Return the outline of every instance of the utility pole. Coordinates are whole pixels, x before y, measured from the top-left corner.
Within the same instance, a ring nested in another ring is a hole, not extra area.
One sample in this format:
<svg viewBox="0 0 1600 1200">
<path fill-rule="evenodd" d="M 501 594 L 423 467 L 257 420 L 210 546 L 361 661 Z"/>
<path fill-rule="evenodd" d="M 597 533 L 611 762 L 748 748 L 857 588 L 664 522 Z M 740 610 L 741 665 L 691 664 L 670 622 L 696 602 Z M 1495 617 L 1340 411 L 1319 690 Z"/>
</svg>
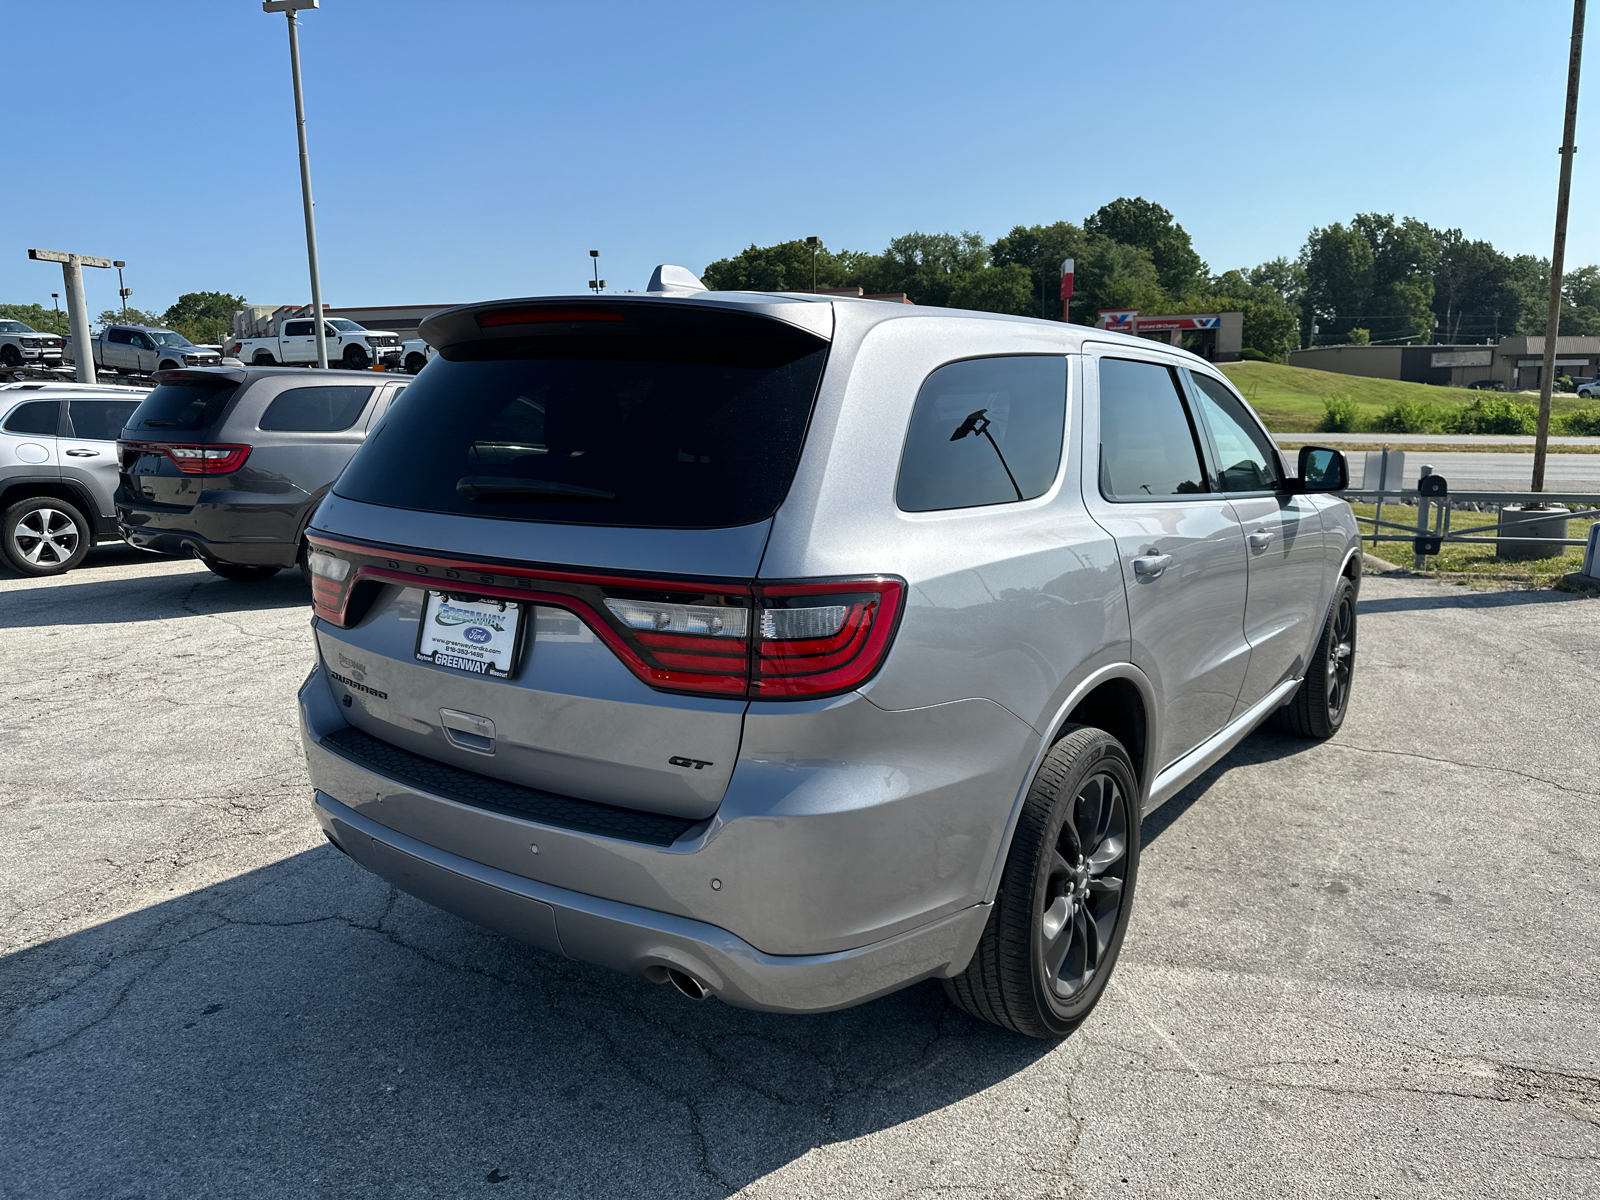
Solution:
<svg viewBox="0 0 1600 1200">
<path fill-rule="evenodd" d="M 1550 286 L 1531 490 L 1538 493 L 1544 490 L 1544 483 L 1558 339 L 1564 257 L 1576 121 L 1586 0 L 1574 0 L 1565 112 L 1554 238 L 1551 261 Z"/>
<path fill-rule="evenodd" d="M 296 11 L 318 8 L 318 0 L 263 0 L 263 12 L 284 12 L 287 18 L 293 89 L 297 126 L 300 169 L 318 367 L 325 369 L 329 366 L 324 323 L 309 167 L 304 107 L 298 47 Z"/>
<path fill-rule="evenodd" d="M 65 291 L 68 303 L 69 326 L 73 344 L 76 379 L 80 382 L 91 384 L 97 383 L 81 269 L 85 266 L 110 269 L 113 265 L 111 260 L 97 257 L 29 248 L 28 256 L 31 260 L 55 262 L 62 264 Z"/>
<path fill-rule="evenodd" d="M 813 288 L 811 292 L 816 293 L 818 284 L 817 261 L 818 252 L 821 244 L 820 237 L 814 235 L 806 237 L 805 244 L 811 248 L 813 260 Z"/>
<path fill-rule="evenodd" d="M 126 265 L 125 260 L 113 260 L 113 266 L 117 269 L 119 285 L 119 297 L 121 301 L 121 312 L 123 324 L 127 324 L 126 301 L 132 290 L 125 287 L 123 281 L 123 269 Z"/>
</svg>

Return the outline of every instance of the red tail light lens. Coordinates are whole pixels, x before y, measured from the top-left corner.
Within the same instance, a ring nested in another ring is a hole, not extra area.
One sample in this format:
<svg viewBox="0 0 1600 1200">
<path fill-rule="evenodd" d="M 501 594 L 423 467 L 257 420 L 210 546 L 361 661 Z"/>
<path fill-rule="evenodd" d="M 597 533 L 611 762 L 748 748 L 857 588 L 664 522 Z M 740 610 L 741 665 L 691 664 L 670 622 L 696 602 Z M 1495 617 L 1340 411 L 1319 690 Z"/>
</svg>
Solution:
<svg viewBox="0 0 1600 1200">
<path fill-rule="evenodd" d="M 756 644 L 757 673 L 750 691 L 753 697 L 768 698 L 830 695 L 853 689 L 869 679 L 885 656 L 899 613 L 903 586 L 898 580 L 878 579 L 860 581 L 757 585 L 760 636 Z"/>
<path fill-rule="evenodd" d="M 181 444 L 119 441 L 119 451 L 164 453 L 184 474 L 217 475 L 232 473 L 243 466 L 252 449 L 250 445 L 216 444 Z"/>
<path fill-rule="evenodd" d="M 838 581 L 739 584 L 627 578 L 559 570 L 464 561 L 329 540 L 323 535 L 310 535 L 313 604 L 318 617 L 343 627 L 358 621 L 383 581 L 563 608 L 582 619 L 641 681 L 658 690 L 700 695 L 758 699 L 812 698 L 849 692 L 867 681 L 884 661 L 900 615 L 904 583 L 884 577 Z"/>
</svg>

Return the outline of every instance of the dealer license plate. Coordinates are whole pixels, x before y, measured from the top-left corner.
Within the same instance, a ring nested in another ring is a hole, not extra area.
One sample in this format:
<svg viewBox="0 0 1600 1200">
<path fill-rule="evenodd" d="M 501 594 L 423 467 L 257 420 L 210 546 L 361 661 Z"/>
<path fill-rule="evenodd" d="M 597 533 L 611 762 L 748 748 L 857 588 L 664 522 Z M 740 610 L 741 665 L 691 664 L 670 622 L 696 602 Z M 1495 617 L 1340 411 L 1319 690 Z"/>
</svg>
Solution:
<svg viewBox="0 0 1600 1200">
<path fill-rule="evenodd" d="M 426 595 L 416 655 L 418 659 L 439 666 L 495 678 L 508 678 L 515 672 L 522 606 L 513 601 L 467 600 L 430 590 Z"/>
</svg>

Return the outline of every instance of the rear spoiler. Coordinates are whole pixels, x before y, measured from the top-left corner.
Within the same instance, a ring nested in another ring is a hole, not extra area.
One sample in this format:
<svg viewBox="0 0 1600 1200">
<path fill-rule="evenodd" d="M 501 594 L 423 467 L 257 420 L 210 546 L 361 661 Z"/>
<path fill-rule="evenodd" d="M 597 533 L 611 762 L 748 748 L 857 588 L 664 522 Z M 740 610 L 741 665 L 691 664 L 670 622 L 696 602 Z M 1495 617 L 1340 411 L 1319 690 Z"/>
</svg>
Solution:
<svg viewBox="0 0 1600 1200">
<path fill-rule="evenodd" d="M 220 388 L 242 384 L 248 377 L 246 371 L 239 368 L 207 367 L 203 368 L 185 368 L 155 372 L 154 378 L 158 385 L 166 384 Z"/>
</svg>

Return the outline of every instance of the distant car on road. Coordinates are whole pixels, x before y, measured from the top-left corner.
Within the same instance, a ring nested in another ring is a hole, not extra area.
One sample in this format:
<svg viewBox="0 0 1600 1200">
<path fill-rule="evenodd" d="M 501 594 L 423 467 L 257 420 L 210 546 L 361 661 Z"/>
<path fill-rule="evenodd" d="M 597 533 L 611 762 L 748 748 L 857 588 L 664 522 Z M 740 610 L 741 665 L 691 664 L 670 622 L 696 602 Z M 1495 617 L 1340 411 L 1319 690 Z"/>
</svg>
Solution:
<svg viewBox="0 0 1600 1200">
<path fill-rule="evenodd" d="M 1574 380 L 1574 387 L 1577 395 L 1581 398 L 1588 399 L 1600 396 L 1600 378 L 1592 378 Z"/>
<path fill-rule="evenodd" d="M 91 340 L 95 367 L 125 374 L 149 375 L 159 371 L 219 365 L 222 357 L 216 350 L 195 345 L 176 331 L 155 327 L 113 324 L 107 326 Z M 65 362 L 76 362 L 76 351 L 69 336 L 64 349 Z"/>
<path fill-rule="evenodd" d="M 9 369 L 26 365 L 61 366 L 63 341 L 60 335 L 36 331 L 21 321 L 6 319 L 0 321 L 0 363 Z"/>
<path fill-rule="evenodd" d="M 0 552 L 12 568 L 26 575 L 56 575 L 79 564 L 95 542 L 115 539 L 119 534 L 113 497 L 117 484 L 117 436 L 149 390 L 127 386 L 60 383 L 0 383 Z"/>
<path fill-rule="evenodd" d="M 297 562 L 309 517 L 384 411 L 409 381 L 390 381 L 370 373 L 276 367 L 191 370 L 164 373 L 123 429 L 115 511 L 129 544 L 142 549 L 199 558 L 214 573 L 235 581 L 262 580 Z"/>
<path fill-rule="evenodd" d="M 1499 380 L 1483 379 L 1467 384 L 1468 388 L 1472 390 L 1490 390 L 1504 392 L 1508 390 L 1506 384 Z"/>
</svg>

